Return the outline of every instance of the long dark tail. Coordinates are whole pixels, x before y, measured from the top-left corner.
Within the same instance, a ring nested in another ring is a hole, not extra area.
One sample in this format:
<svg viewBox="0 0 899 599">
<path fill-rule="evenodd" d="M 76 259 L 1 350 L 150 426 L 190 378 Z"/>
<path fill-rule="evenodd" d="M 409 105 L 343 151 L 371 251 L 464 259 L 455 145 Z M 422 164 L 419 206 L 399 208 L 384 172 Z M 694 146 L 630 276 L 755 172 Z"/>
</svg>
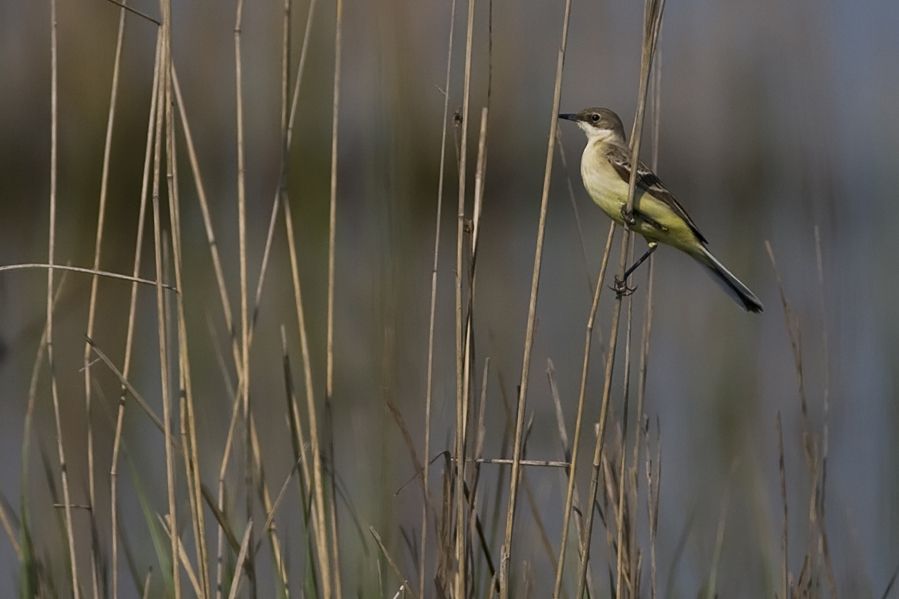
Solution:
<svg viewBox="0 0 899 599">
<path fill-rule="evenodd" d="M 693 256 L 707 269 L 715 281 L 738 303 L 749 312 L 758 313 L 763 311 L 763 307 L 760 301 L 754 293 L 734 275 L 723 266 L 704 246 L 702 252 Z"/>
</svg>

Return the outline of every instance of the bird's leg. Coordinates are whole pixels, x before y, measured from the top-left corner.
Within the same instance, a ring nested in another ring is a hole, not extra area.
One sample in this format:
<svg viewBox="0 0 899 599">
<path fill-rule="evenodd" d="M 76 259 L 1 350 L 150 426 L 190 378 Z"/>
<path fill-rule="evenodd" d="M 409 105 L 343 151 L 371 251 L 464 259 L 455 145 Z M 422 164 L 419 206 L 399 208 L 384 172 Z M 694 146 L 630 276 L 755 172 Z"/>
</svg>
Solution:
<svg viewBox="0 0 899 599">
<path fill-rule="evenodd" d="M 658 246 L 658 242 L 650 242 L 646 251 L 631 266 L 626 269 L 621 278 L 616 275 L 614 279 L 614 283 L 610 288 L 615 291 L 618 298 L 632 294 L 637 288 L 631 288 L 627 286 L 627 281 L 631 274 L 646 260 L 651 256 Z"/>
</svg>

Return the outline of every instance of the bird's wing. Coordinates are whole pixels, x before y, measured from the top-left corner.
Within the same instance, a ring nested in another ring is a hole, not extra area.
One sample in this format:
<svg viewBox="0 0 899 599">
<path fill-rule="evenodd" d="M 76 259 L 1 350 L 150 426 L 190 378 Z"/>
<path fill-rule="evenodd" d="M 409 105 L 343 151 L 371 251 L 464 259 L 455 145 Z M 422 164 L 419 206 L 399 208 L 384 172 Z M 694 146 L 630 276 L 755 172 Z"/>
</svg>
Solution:
<svg viewBox="0 0 899 599">
<path fill-rule="evenodd" d="M 685 221 L 693 232 L 702 243 L 707 242 L 695 223 L 683 207 L 667 189 L 657 175 L 644 163 L 640 162 L 637 169 L 636 185 L 646 193 L 667 206 L 676 214 Z M 632 165 L 626 149 L 614 146 L 607 152 L 607 159 L 619 176 L 625 183 L 629 183 L 632 169 Z"/>
</svg>

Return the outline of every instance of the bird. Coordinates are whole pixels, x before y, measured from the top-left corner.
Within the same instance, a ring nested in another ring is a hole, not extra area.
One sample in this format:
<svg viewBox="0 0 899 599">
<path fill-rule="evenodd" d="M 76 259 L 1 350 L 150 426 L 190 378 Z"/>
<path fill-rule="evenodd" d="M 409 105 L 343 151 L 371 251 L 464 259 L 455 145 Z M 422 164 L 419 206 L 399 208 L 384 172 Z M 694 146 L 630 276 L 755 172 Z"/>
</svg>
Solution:
<svg viewBox="0 0 899 599">
<path fill-rule="evenodd" d="M 609 108 L 593 107 L 574 113 L 558 114 L 559 118 L 575 122 L 587 137 L 587 144 L 583 152 L 580 167 L 584 186 L 595 203 L 615 222 L 643 236 L 649 248 L 634 264 L 625 271 L 623 279 L 617 280 L 615 289 L 620 293 L 627 291 L 626 280 L 635 269 L 655 251 L 660 243 L 679 249 L 701 264 L 718 284 L 740 305 L 749 312 L 758 313 L 763 311 L 763 305 L 756 295 L 715 257 L 708 248 L 708 242 L 686 210 L 652 170 L 642 162 L 637 163 L 635 195 L 632 212 L 628 212 L 627 203 L 631 173 L 634 167 L 627 144 L 623 124 L 618 115 Z"/>
</svg>

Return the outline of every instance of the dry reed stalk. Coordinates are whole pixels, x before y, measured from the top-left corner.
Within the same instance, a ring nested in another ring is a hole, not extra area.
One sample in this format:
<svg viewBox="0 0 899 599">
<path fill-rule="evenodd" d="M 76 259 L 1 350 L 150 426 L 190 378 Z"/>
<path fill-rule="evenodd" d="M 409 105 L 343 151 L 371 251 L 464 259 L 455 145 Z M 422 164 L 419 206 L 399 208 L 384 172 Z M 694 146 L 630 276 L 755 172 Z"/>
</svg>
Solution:
<svg viewBox="0 0 899 599">
<path fill-rule="evenodd" d="M 818 494 L 819 502 L 817 508 L 819 516 L 819 527 L 818 550 L 823 557 L 828 586 L 832 597 L 838 597 L 836 580 L 830 555 L 828 537 L 826 529 L 825 510 L 826 480 L 829 446 L 830 382 L 830 362 L 829 339 L 827 328 L 828 312 L 825 300 L 825 291 L 823 261 L 819 226 L 815 225 L 814 229 L 818 283 L 819 306 L 822 323 L 821 329 L 824 372 L 823 377 L 822 401 L 823 405 L 822 426 L 820 490 Z"/>
<path fill-rule="evenodd" d="M 626 467 L 627 459 L 627 443 L 629 426 L 630 388 L 632 324 L 633 320 L 633 303 L 631 295 L 626 298 L 627 305 L 625 333 L 625 353 L 623 375 L 623 407 L 621 417 L 622 426 L 618 476 L 617 514 L 616 527 L 617 538 L 616 543 L 617 548 L 616 557 L 616 599 L 623 599 L 625 587 L 633 595 L 632 566 L 628 545 L 630 536 L 625 534 L 625 529 L 631 527 L 631 518 L 632 512 L 629 508 L 627 501 L 628 480 Z M 633 254 L 633 236 L 631 236 L 629 255 Z"/>
<path fill-rule="evenodd" d="M 570 446 L 571 455 L 570 460 L 571 464 L 568 475 L 566 497 L 563 513 L 562 532 L 554 584 L 553 599 L 559 599 L 561 591 L 565 560 L 565 554 L 567 550 L 570 518 L 575 496 L 577 492 L 575 476 L 576 472 L 586 393 L 586 387 L 588 378 L 594 326 L 601 293 L 610 255 L 615 229 L 615 225 L 613 221 L 609 226 L 607 237 L 602 256 L 586 326 L 582 366 L 579 384 L 579 389 L 573 441 Z"/>
<path fill-rule="evenodd" d="M 244 435 L 243 452 L 245 495 L 245 517 L 248 522 L 252 520 L 253 504 L 252 498 L 253 476 L 251 441 L 250 412 L 249 323 L 248 299 L 246 210 L 246 174 L 245 145 L 242 75 L 242 38 L 243 0 L 237 0 L 235 11 L 235 24 L 233 28 L 235 76 L 235 103 L 237 170 L 238 254 L 240 307 L 240 374 L 238 378 L 238 401 L 241 407 L 241 417 Z M 252 554 L 247 558 L 251 573 L 254 569 L 254 560 Z M 252 528 L 248 526 L 249 543 L 252 544 Z M 252 590 L 255 594 L 255 576 L 251 576 Z M 231 583 L 233 595 L 236 583 Z"/>
<path fill-rule="evenodd" d="M 784 312 L 785 324 L 790 342 L 797 379 L 800 404 L 800 419 L 802 426 L 801 444 L 809 476 L 810 488 L 808 512 L 809 534 L 805 558 L 800 575 L 793 592 L 802 594 L 812 584 L 818 584 L 815 580 L 819 557 L 823 563 L 825 579 L 832 596 L 837 596 L 837 587 L 830 555 L 824 519 L 824 504 L 828 445 L 829 391 L 829 368 L 828 341 L 826 322 L 821 327 L 824 358 L 823 407 L 823 430 L 820 434 L 812 431 L 809 421 L 806 393 L 801 331 L 799 319 L 787 297 L 783 279 L 777 265 L 771 243 L 766 240 L 765 247 L 775 275 Z M 820 233 L 815 225 L 816 261 L 822 321 L 826 318 L 823 294 L 823 268 L 820 246 Z"/>
<path fill-rule="evenodd" d="M 516 413 L 516 420 L 513 444 L 513 463 L 511 468 L 508 507 L 506 515 L 504 540 L 501 552 L 500 577 L 501 599 L 508 599 L 510 591 L 510 570 L 511 550 L 520 473 L 520 463 L 522 448 L 522 432 L 524 421 L 531 355 L 533 347 L 536 323 L 536 310 L 542 262 L 543 246 L 551 176 L 553 163 L 561 90 L 562 75 L 567 44 L 571 7 L 571 0 L 566 0 L 564 5 L 561 37 L 557 57 L 550 124 L 548 137 L 542 190 L 529 301 L 527 322 Z"/>
<path fill-rule="evenodd" d="M 173 80 L 178 108 L 187 147 L 188 155 L 200 207 L 209 250 L 211 256 L 223 314 L 231 345 L 234 365 L 240 380 L 242 369 L 241 351 L 235 331 L 231 306 L 226 288 L 221 260 L 211 219 L 209 207 L 183 99 L 177 77 L 177 73 L 173 68 Z M 284 134 L 284 156 L 290 145 L 301 82 L 302 82 L 316 0 L 310 1 L 305 30 L 292 97 L 290 113 Z M 253 312 L 254 316 L 249 333 L 249 339 L 251 343 L 253 327 L 261 296 L 281 194 L 286 194 L 286 158 L 282 157 L 282 176 L 276 194 L 257 285 Z M 232 435 L 240 403 L 236 401 L 220 468 L 219 485 L 219 509 L 222 509 L 224 476 L 229 462 Z M 219 528 L 217 544 L 218 548 L 217 566 L 217 597 L 221 594 L 222 536 Z"/>
<path fill-rule="evenodd" d="M 160 105 L 156 115 L 154 142 L 152 203 L 154 230 L 154 252 L 156 275 L 157 334 L 159 347 L 160 381 L 163 410 L 164 440 L 167 497 L 170 523 L 173 530 L 177 530 L 175 478 L 175 470 L 171 437 L 171 408 L 169 362 L 169 354 L 165 300 L 162 284 L 164 271 L 162 240 L 162 227 L 160 205 L 160 191 L 162 172 L 162 136 L 164 123 L 170 112 L 166 107 L 169 101 L 171 62 L 171 9 L 170 0 L 163 0 L 162 5 L 162 51 L 161 66 L 162 72 L 159 89 Z M 176 537 L 172 534 L 170 549 L 172 560 L 172 582 L 175 599 L 180 599 L 180 569 L 178 565 Z"/>
<path fill-rule="evenodd" d="M 441 144 L 437 191 L 437 203 L 435 213 L 435 225 L 433 259 L 431 274 L 426 377 L 425 405 L 423 490 L 419 566 L 419 594 L 424 597 L 427 545 L 428 517 L 428 504 L 430 493 L 430 458 L 431 411 L 433 394 L 433 371 L 437 290 L 437 279 L 439 259 L 441 219 L 443 198 L 450 83 L 456 4 L 456 0 L 451 0 L 450 17 L 444 89 L 444 100 L 441 133 Z"/>
<path fill-rule="evenodd" d="M 309 521 L 311 517 L 313 535 L 307 537 L 308 552 L 310 556 L 314 553 L 312 542 L 313 537 L 316 541 L 319 537 L 317 531 L 318 521 L 312 486 L 313 479 L 306 449 L 306 442 L 303 432 L 292 376 L 285 328 L 282 324 L 281 331 L 282 362 L 285 384 L 285 398 L 287 402 L 289 415 L 288 422 L 291 434 L 291 441 L 294 459 L 301 465 L 298 488 L 305 525 L 309 531 Z M 316 595 L 318 591 L 314 568 L 312 568 L 312 577 Z"/>
<path fill-rule="evenodd" d="M 308 340 L 297 260 L 297 251 L 289 200 L 286 187 L 287 151 L 290 145 L 299 92 L 305 65 L 315 2 L 310 2 L 290 113 L 283 139 L 281 176 L 272 215 L 269 238 L 266 245 L 257 293 L 258 300 L 267 262 L 269 244 L 279 202 L 283 208 L 298 329 L 300 339 L 311 446 L 311 480 L 313 503 L 311 510 L 316 549 L 321 576 L 323 598 L 328 599 L 332 596 L 332 582 L 336 583 L 335 591 L 339 593 L 338 572 L 332 574 L 331 565 L 332 554 L 329 548 L 326 520 L 331 513 L 324 499 L 324 483 L 321 462 L 321 447 L 315 403 Z"/>
<path fill-rule="evenodd" d="M 160 28 L 157 32 L 157 38 L 151 99 L 147 128 L 143 170 L 132 273 L 135 277 L 140 272 L 141 260 L 141 251 L 144 233 L 151 158 L 153 148 L 154 130 L 157 108 L 158 92 L 161 69 L 162 33 Z M 117 599 L 118 594 L 118 457 L 120 449 L 124 420 L 126 389 L 123 383 L 120 392 L 116 420 L 110 471 L 110 491 L 112 596 Z M 122 379 L 126 381 L 130 373 L 136 317 L 137 281 L 133 281 L 131 286 Z"/>
<path fill-rule="evenodd" d="M 630 156 L 633 164 L 638 164 L 642 130 L 650 75 L 664 8 L 665 0 L 647 0 L 645 7 L 640 77 L 636 115 L 631 134 Z M 602 453 L 611 389 L 612 375 L 616 353 L 622 298 L 619 293 L 613 313 L 609 339 L 609 345 L 597 438 L 594 448 L 593 471 L 591 478 L 588 506 L 592 505 L 596 498 L 602 461 Z M 594 510 L 590 510 L 581 544 L 582 553 L 578 579 L 578 589 L 576 597 L 581 598 L 584 590 L 586 570 L 588 566 Z M 630 230 L 626 228 L 622 237 L 619 264 L 620 279 L 627 265 L 629 242 L 631 235 Z M 631 172 L 626 210 L 630 214 L 634 207 L 637 168 L 633 168 Z"/>
<path fill-rule="evenodd" d="M 455 530 L 453 555 L 455 560 L 452 597 L 460 599 L 466 597 L 467 582 L 466 578 L 467 522 L 464 496 L 467 407 L 464 402 L 467 397 L 464 382 L 464 361 L 463 338 L 464 321 L 463 310 L 463 249 L 465 229 L 465 210 L 468 122 L 470 106 L 472 56 L 475 0 L 468 0 L 463 91 L 463 105 L 461 117 L 461 137 L 459 149 L 456 255 L 455 288 L 455 331 L 456 429 L 454 447 L 455 467 L 454 495 L 455 505 Z"/>
<path fill-rule="evenodd" d="M 315 545 L 321 574 L 323 596 L 327 599 L 331 596 L 330 554 L 328 549 L 327 530 L 325 522 L 326 506 L 324 499 L 324 486 L 321 463 L 321 453 L 318 429 L 318 423 L 313 388 L 309 347 L 298 267 L 296 244 L 288 196 L 283 196 L 282 201 L 287 237 L 292 281 L 303 368 L 311 447 L 312 483 L 314 502 L 312 513 L 315 522 L 313 528 L 316 539 Z"/>
<path fill-rule="evenodd" d="M 647 503 L 650 555 L 650 598 L 655 599 L 657 595 L 657 545 L 660 483 L 661 479 L 661 446 L 660 431 L 657 431 L 657 447 L 655 473 L 653 469 L 652 461 L 649 456 L 649 442 L 647 438 L 647 455 L 646 468 L 647 490 Z"/>
<path fill-rule="evenodd" d="M 335 13 L 332 122 L 331 139 L 331 161 L 328 241 L 326 332 L 325 426 L 328 441 L 328 453 L 331 463 L 330 487 L 329 502 L 322 507 L 328 512 L 331 537 L 330 544 L 334 592 L 334 596 L 338 599 L 342 597 L 339 551 L 339 536 L 336 499 L 336 464 L 332 425 L 334 378 L 334 319 L 335 283 L 336 230 L 339 118 L 341 75 L 343 0 L 336 0 Z"/>
<path fill-rule="evenodd" d="M 187 321 L 182 290 L 184 281 L 180 199 L 175 132 L 173 69 L 170 61 L 167 81 L 166 120 L 166 145 L 169 217 L 171 234 L 173 268 L 176 287 L 179 291 L 174 297 L 176 317 L 176 332 L 178 345 L 179 405 L 179 421 L 181 436 L 190 518 L 200 573 L 202 593 L 197 594 L 201 597 L 209 597 L 209 585 L 201 475 L 199 471 L 199 454 L 196 430 L 196 421 L 188 342 Z"/>
<path fill-rule="evenodd" d="M 490 368 L 490 358 L 486 357 L 484 363 L 480 393 L 477 404 L 477 417 L 475 427 L 474 460 L 475 464 L 472 475 L 472 486 L 469 494 L 470 498 L 469 502 L 471 509 L 468 522 L 469 534 L 473 536 L 481 531 L 480 537 L 483 548 L 487 546 L 480 527 L 480 519 L 478 515 L 478 500 L 481 491 L 480 484 L 480 469 L 486 432 L 485 421 L 487 398 L 487 391 Z M 488 561 L 492 563 L 492 557 L 489 553 L 485 548 L 485 553 L 488 557 Z M 474 571 L 471 576 L 475 580 L 479 579 Z M 472 585 L 474 590 L 477 585 Z M 473 571 L 475 567 L 473 562 Z"/>
<path fill-rule="evenodd" d="M 112 141 L 116 113 L 119 78 L 125 24 L 126 10 L 120 10 L 114 55 L 111 86 L 102 164 L 93 264 L 93 270 L 99 270 L 102 252 L 102 245 L 105 223 Z M 90 506 L 96 506 L 96 490 L 94 466 L 94 446 L 92 420 L 91 389 L 91 379 L 92 371 L 89 364 L 91 350 L 89 344 L 85 343 L 83 349 L 83 364 L 85 409 L 87 420 L 88 498 Z M 95 273 L 91 278 L 86 337 L 94 337 L 94 331 L 99 278 Z M 92 539 L 91 568 L 93 592 L 95 598 L 99 598 L 99 557 L 96 552 L 98 540 L 95 535 Z M 92 525 L 91 529 L 94 534 L 97 528 Z M 91 510 L 91 520 L 95 518 Z"/>
<path fill-rule="evenodd" d="M 257 284 L 250 326 L 250 340 L 252 340 L 263 288 L 266 276 L 278 213 L 281 207 L 282 197 L 287 197 L 288 156 L 292 141 L 293 129 L 297 110 L 299 94 L 304 74 L 312 22 L 317 0 L 310 0 L 303 39 L 298 63 L 289 111 L 286 121 L 286 126 L 282 107 L 282 146 L 280 175 L 278 185 L 275 192 Z M 286 81 L 285 76 L 282 68 L 282 81 Z M 286 87 L 286 83 L 282 83 L 282 90 Z M 289 29 L 289 24 L 284 26 Z"/>
<path fill-rule="evenodd" d="M 182 95 L 177 71 L 173 65 L 172 74 L 173 86 L 188 157 L 203 221 L 207 244 L 209 248 L 220 301 L 227 331 L 233 348 L 235 367 L 238 372 L 238 380 L 240 376 L 240 356 L 234 326 L 232 309 L 226 287 L 222 265 L 203 181 L 199 168 L 198 158 L 195 149 L 189 121 L 187 117 L 185 104 Z"/>
<path fill-rule="evenodd" d="M 632 505 L 636 508 L 631 512 L 635 517 L 637 504 L 639 497 L 639 476 L 638 471 L 645 424 L 645 398 L 653 314 L 653 283 L 654 265 L 653 256 L 650 255 L 647 265 L 646 299 L 640 346 L 640 357 L 637 386 L 637 410 L 635 420 L 636 426 L 630 475 Z M 651 109 L 652 119 L 650 159 L 651 168 L 657 172 L 658 163 L 660 127 L 662 52 L 657 50 L 655 62 L 657 66 L 652 70 L 651 93 Z M 637 558 L 638 547 L 636 517 L 631 526 L 630 548 L 631 552 L 630 559 L 633 564 Z M 642 573 L 638 572 L 635 583 L 639 584 Z M 647 460 L 652 459 L 647 454 Z"/>
<path fill-rule="evenodd" d="M 53 314 L 55 246 L 56 238 L 56 214 L 58 171 L 58 52 L 57 29 L 57 0 L 50 1 L 51 52 L 51 139 L 48 250 L 47 288 L 46 297 L 46 350 L 49 369 L 56 436 L 56 442 L 64 500 L 64 522 L 73 598 L 79 599 L 80 593 L 72 518 L 67 465 L 65 455 L 54 357 Z"/>
<path fill-rule="evenodd" d="M 548 359 L 547 375 L 554 404 L 558 430 L 563 455 L 566 460 L 570 460 L 572 449 L 569 439 L 560 397 L 555 378 L 555 369 L 552 360 Z M 575 485 L 572 500 L 572 506 L 575 516 L 576 531 L 579 539 L 582 533 L 583 523 L 583 512 L 579 495 Z M 591 572 L 587 572 L 587 591 L 590 597 L 595 596 Z M 572 472 L 571 464 L 568 463 L 563 472 L 564 476 L 563 480 L 567 488 Z M 559 559 L 564 559 L 564 552 L 560 548 Z M 558 558 L 556 562 L 556 571 L 560 570 Z"/>
</svg>

